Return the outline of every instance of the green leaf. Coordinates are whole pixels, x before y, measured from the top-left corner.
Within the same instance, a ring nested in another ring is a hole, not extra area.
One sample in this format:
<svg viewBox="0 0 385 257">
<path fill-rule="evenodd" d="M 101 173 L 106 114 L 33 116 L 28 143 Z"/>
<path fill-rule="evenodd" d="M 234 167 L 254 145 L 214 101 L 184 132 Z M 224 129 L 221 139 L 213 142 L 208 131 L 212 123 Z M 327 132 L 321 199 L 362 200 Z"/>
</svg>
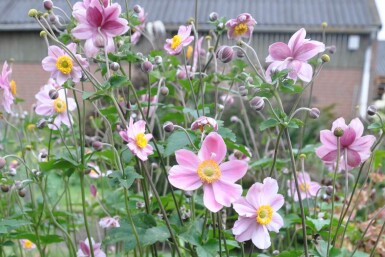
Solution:
<svg viewBox="0 0 385 257">
<path fill-rule="evenodd" d="M 110 77 L 109 82 L 112 88 L 119 88 L 121 87 L 130 85 L 131 82 L 124 76 L 114 75 Z"/>
<path fill-rule="evenodd" d="M 377 122 L 375 122 L 371 124 L 366 128 L 372 130 L 381 129 L 382 127 L 381 123 Z"/>
<path fill-rule="evenodd" d="M 170 154 L 174 154 L 177 150 L 181 149 L 186 146 L 190 144 L 186 134 L 182 131 L 175 131 L 167 138 L 166 142 L 166 146 L 164 152 L 164 154 L 166 157 L 172 155 Z M 195 142 L 194 141 L 196 137 L 193 133 L 189 133 L 190 136 L 193 142 Z"/>
<path fill-rule="evenodd" d="M 279 257 L 299 257 L 303 255 L 303 251 L 299 250 L 293 250 L 289 251 L 284 251 L 277 256 Z"/>
<path fill-rule="evenodd" d="M 260 124 L 259 129 L 262 131 L 268 128 L 274 127 L 278 125 L 279 124 L 281 123 L 277 120 L 273 118 L 271 118 L 269 119 L 264 121 Z"/>
<path fill-rule="evenodd" d="M 217 132 L 221 135 L 223 139 L 228 139 L 234 142 L 236 141 L 236 136 L 231 129 L 224 127 L 219 127 Z"/>
<path fill-rule="evenodd" d="M 29 225 L 32 223 L 26 220 L 8 219 L 0 219 L 0 234 L 2 234 L 7 233 L 11 231 L 19 228 L 23 226 Z"/>
<path fill-rule="evenodd" d="M 316 232 L 320 232 L 322 229 L 328 225 L 329 225 L 330 222 L 326 220 L 313 219 L 309 217 L 306 217 L 306 224 Z"/>
<path fill-rule="evenodd" d="M 129 189 L 135 180 L 136 179 L 143 178 L 143 177 L 134 171 L 136 170 L 132 167 L 127 167 L 124 172 L 127 178 L 125 179 L 121 178 L 119 179 L 120 185 L 126 189 Z"/>
</svg>

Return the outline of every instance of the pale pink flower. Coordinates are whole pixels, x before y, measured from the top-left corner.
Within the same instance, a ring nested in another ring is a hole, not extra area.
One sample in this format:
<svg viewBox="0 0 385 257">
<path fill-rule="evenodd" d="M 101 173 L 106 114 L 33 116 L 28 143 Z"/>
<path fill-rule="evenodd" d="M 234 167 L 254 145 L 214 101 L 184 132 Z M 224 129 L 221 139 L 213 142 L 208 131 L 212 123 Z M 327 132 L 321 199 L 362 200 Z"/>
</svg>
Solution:
<svg viewBox="0 0 385 257">
<path fill-rule="evenodd" d="M 122 139 L 128 143 L 127 145 L 131 152 L 144 162 L 148 159 L 148 156 L 153 154 L 153 150 L 152 146 L 148 142 L 153 138 L 152 134 L 145 134 L 145 126 L 146 122 L 144 120 L 140 120 L 134 123 L 132 117 L 130 117 L 129 126 L 127 130 L 123 130 L 119 132 Z"/>
<path fill-rule="evenodd" d="M 88 175 L 89 175 L 89 177 L 96 179 L 102 176 L 103 176 L 103 175 L 98 165 L 93 162 L 89 162 L 87 165 L 90 171 Z"/>
<path fill-rule="evenodd" d="M 86 240 L 80 242 L 80 246 L 77 252 L 77 257 L 91 257 L 91 251 L 88 238 L 84 239 Z M 97 257 L 106 257 L 106 254 L 102 251 L 100 243 L 95 243 L 92 237 L 91 239 L 93 248 L 94 256 Z"/>
<path fill-rule="evenodd" d="M 229 39 L 239 39 L 243 37 L 244 38 L 249 38 L 252 34 L 254 27 L 257 23 L 253 17 L 248 13 L 242 13 L 235 19 L 231 19 L 225 23 L 228 30 L 227 34 Z"/>
<path fill-rule="evenodd" d="M 266 59 L 266 62 L 271 63 L 266 71 L 267 80 L 271 83 L 271 73 L 277 71 L 288 69 L 288 78 L 295 80 L 298 78 L 305 82 L 311 81 L 313 74 L 313 69 L 311 65 L 306 62 L 315 56 L 319 53 L 325 51 L 325 45 L 321 42 L 308 39 L 305 39 L 306 33 L 306 29 L 301 28 L 289 40 L 288 44 L 281 42 L 277 42 L 269 46 L 269 54 Z"/>
<path fill-rule="evenodd" d="M 183 66 L 179 65 L 178 66 L 177 70 L 176 75 L 178 79 L 186 79 L 187 77 L 187 76 L 192 79 L 194 75 L 194 72 L 192 70 L 192 66 L 190 65 Z"/>
<path fill-rule="evenodd" d="M 38 115 L 47 116 L 51 116 L 55 117 L 53 122 L 56 126 L 49 124 L 48 127 L 55 130 L 63 123 L 68 127 L 70 127 L 72 122 L 72 116 L 67 111 L 72 111 L 76 109 L 76 104 L 73 98 L 66 97 L 65 89 L 61 89 L 57 91 L 59 96 L 53 100 L 49 95 L 50 90 L 58 90 L 51 85 L 47 84 L 34 96 L 37 100 L 35 111 Z"/>
<path fill-rule="evenodd" d="M 233 203 L 233 207 L 239 215 L 238 219 L 235 223 L 232 231 L 237 241 L 243 242 L 251 239 L 255 246 L 260 249 L 267 249 L 271 244 L 269 230 L 278 233 L 280 228 L 285 224 L 282 218 L 277 212 L 284 205 L 284 199 L 281 194 L 277 194 L 278 190 L 278 184 L 276 180 L 269 177 L 264 179 L 263 184 L 257 182 L 251 186 L 245 198 L 243 196 Z"/>
<path fill-rule="evenodd" d="M 145 13 L 143 8 L 140 8 L 140 12 L 138 14 L 137 13 L 140 24 L 134 27 L 133 31 L 135 32 L 131 35 L 131 43 L 134 45 L 136 45 L 138 42 L 141 36 L 143 31 L 145 28 L 145 24 L 147 16 Z"/>
<path fill-rule="evenodd" d="M 334 121 L 331 130 L 322 130 L 320 133 L 320 140 L 322 145 L 316 149 L 316 155 L 326 163 L 336 162 L 337 154 L 337 138 L 334 134 L 334 130 L 338 128 L 342 129 L 344 133 L 340 139 L 341 150 L 340 153 L 340 157 L 346 157 L 348 169 L 356 167 L 369 158 L 371 153 L 371 147 L 375 141 L 375 137 L 371 135 L 363 136 L 364 127 L 359 118 L 356 118 L 351 121 L 349 125 L 346 125 L 344 118 L 339 118 Z"/>
<path fill-rule="evenodd" d="M 179 55 L 184 47 L 188 45 L 194 40 L 194 36 L 190 36 L 191 32 L 191 25 L 187 26 L 180 26 L 178 32 L 177 36 L 176 34 L 172 39 L 166 39 L 166 44 L 164 45 L 164 49 L 171 55 Z"/>
<path fill-rule="evenodd" d="M 178 164 L 172 167 L 169 172 L 169 181 L 173 186 L 186 191 L 191 191 L 203 186 L 204 195 L 203 200 L 206 208 L 213 212 L 217 212 L 224 206 L 228 207 L 242 195 L 242 187 L 234 183 L 244 176 L 248 168 L 248 164 L 243 161 L 235 160 L 222 163 L 226 155 L 227 149 L 223 139 L 219 134 L 212 132 L 205 138 L 197 155 L 191 151 L 183 149 L 175 152 L 176 160 Z"/>
<path fill-rule="evenodd" d="M 12 68 L 8 65 L 6 61 L 5 61 L 3 65 L 2 72 L 0 78 L 0 102 L 4 109 L 7 113 L 11 113 L 11 105 L 13 104 L 15 97 L 14 97 L 16 93 L 16 84 L 13 80 L 9 82 L 9 78 L 12 72 Z"/>
<path fill-rule="evenodd" d="M 51 78 L 55 78 L 59 85 L 63 85 L 67 80 L 71 78 L 73 82 L 79 82 L 82 76 L 82 70 L 78 63 L 79 62 L 83 68 L 88 67 L 88 62 L 80 54 L 76 54 L 76 47 L 77 47 L 75 43 L 71 43 L 66 46 L 72 53 L 76 57 L 77 61 L 70 56 L 62 49 L 57 46 L 53 45 L 48 47 L 48 56 L 42 60 L 42 66 L 45 71 L 51 72 Z"/>
<path fill-rule="evenodd" d="M 318 191 L 321 187 L 319 183 L 315 182 L 312 182 L 310 177 L 308 173 L 306 172 L 301 172 L 297 174 L 299 186 L 300 191 L 301 199 L 315 197 Z M 294 197 L 294 201 L 299 201 L 298 196 L 296 188 L 294 179 L 289 181 L 288 182 L 288 187 L 289 187 L 288 191 L 288 195 Z"/>
<path fill-rule="evenodd" d="M 223 104 L 228 105 L 232 105 L 234 102 L 234 97 L 232 95 L 228 94 L 223 94 L 225 95 L 221 95 L 220 99 Z"/>
<path fill-rule="evenodd" d="M 31 250 L 36 249 L 36 245 L 31 241 L 27 239 L 21 239 L 20 242 L 23 249 L 27 250 Z"/>
<path fill-rule="evenodd" d="M 208 125 L 208 126 L 212 127 L 214 131 L 217 131 L 218 129 L 218 125 L 215 119 L 209 117 L 203 116 L 201 116 L 195 121 L 191 124 L 191 129 L 194 130 L 200 129 L 201 133 L 203 131 L 204 127 Z"/>
<path fill-rule="evenodd" d="M 100 227 L 108 229 L 109 228 L 113 228 L 120 227 L 119 218 L 117 217 L 104 217 L 99 221 L 99 225 Z"/>
<path fill-rule="evenodd" d="M 100 0 L 85 1 L 82 3 L 78 4 L 73 13 L 74 17 L 78 21 L 78 25 L 72 30 L 72 35 L 77 38 L 82 40 L 86 40 L 84 45 L 86 57 L 94 57 L 98 52 L 100 47 L 105 47 L 107 52 L 111 52 L 115 50 L 113 38 L 117 36 L 122 35 L 127 32 L 129 28 L 127 20 L 119 17 L 121 13 L 121 8 L 119 4 L 115 3 L 109 5 L 107 0 L 103 1 L 103 6 L 100 2 Z"/>
</svg>

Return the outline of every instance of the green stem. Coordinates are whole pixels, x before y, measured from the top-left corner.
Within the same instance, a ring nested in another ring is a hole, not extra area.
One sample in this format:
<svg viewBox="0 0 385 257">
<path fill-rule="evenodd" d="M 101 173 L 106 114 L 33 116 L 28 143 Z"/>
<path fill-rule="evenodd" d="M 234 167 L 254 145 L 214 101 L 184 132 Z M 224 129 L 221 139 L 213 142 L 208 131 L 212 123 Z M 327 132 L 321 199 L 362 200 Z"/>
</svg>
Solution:
<svg viewBox="0 0 385 257">
<path fill-rule="evenodd" d="M 143 251 L 139 237 L 133 220 L 132 217 L 128 204 L 128 196 L 127 189 L 124 189 L 125 205 L 125 206 L 129 221 L 130 221 L 132 229 L 134 233 L 134 234 L 137 244 L 140 254 L 140 256 L 143 256 Z"/>
<path fill-rule="evenodd" d="M 82 208 L 84 219 L 84 223 L 87 235 L 87 238 L 89 243 L 89 247 L 91 251 L 91 256 L 94 257 L 94 251 L 92 243 L 91 236 L 87 219 L 87 213 L 85 204 L 86 204 L 85 196 L 84 183 L 84 173 L 82 172 L 81 171 L 79 175 L 80 177 L 81 196 L 82 202 Z"/>
</svg>

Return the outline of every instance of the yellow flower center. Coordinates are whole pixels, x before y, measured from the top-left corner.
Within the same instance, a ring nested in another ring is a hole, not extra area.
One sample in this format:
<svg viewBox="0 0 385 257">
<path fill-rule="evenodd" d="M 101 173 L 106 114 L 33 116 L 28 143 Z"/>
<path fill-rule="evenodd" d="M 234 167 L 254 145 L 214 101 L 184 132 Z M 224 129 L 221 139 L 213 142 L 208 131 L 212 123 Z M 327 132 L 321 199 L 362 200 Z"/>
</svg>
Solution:
<svg viewBox="0 0 385 257">
<path fill-rule="evenodd" d="M 241 24 L 236 25 L 234 29 L 234 33 L 237 37 L 238 36 L 245 34 L 248 30 L 248 26 L 246 24 L 242 23 L 239 23 Z"/>
<path fill-rule="evenodd" d="M 61 72 L 66 75 L 68 74 L 72 71 L 73 65 L 72 59 L 68 56 L 64 55 L 59 57 L 58 56 L 56 63 L 56 68 Z"/>
<path fill-rule="evenodd" d="M 29 240 L 25 240 L 23 243 L 23 248 L 28 249 L 33 248 L 34 244 Z"/>
<path fill-rule="evenodd" d="M 188 46 L 187 49 L 186 54 L 186 58 L 188 61 L 191 57 L 193 52 L 193 47 L 192 46 Z"/>
<path fill-rule="evenodd" d="M 17 90 L 16 82 L 13 80 L 10 81 L 10 86 L 11 92 L 13 96 L 16 96 Z"/>
<path fill-rule="evenodd" d="M 221 171 L 219 166 L 217 162 L 213 160 L 206 160 L 199 164 L 198 169 L 197 171 L 198 175 L 202 181 L 210 184 L 218 180 L 221 176 Z"/>
<path fill-rule="evenodd" d="M 304 182 L 305 183 L 300 183 L 299 186 L 300 191 L 305 192 L 307 192 L 309 190 L 310 186 L 308 183 Z"/>
<path fill-rule="evenodd" d="M 179 35 L 175 35 L 172 39 L 171 48 L 174 50 L 181 44 L 182 40 L 180 36 Z"/>
<path fill-rule="evenodd" d="M 143 148 L 147 146 L 148 142 L 146 138 L 144 133 L 138 133 L 136 136 L 136 145 L 141 148 Z"/>
<path fill-rule="evenodd" d="M 259 224 L 264 225 L 266 225 L 270 223 L 272 219 L 273 214 L 273 210 L 271 206 L 269 205 L 262 205 L 257 209 L 256 213 L 257 215 L 256 220 Z"/>
<path fill-rule="evenodd" d="M 59 98 L 58 98 L 54 100 L 53 103 L 54 108 L 57 113 L 62 113 L 66 111 L 66 102 Z"/>
</svg>

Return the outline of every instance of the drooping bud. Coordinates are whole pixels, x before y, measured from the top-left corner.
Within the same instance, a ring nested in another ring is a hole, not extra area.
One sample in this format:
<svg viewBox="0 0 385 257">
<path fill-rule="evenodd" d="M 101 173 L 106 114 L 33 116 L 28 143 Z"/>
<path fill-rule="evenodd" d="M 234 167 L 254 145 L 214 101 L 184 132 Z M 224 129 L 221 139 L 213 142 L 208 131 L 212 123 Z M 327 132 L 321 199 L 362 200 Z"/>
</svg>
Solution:
<svg viewBox="0 0 385 257">
<path fill-rule="evenodd" d="M 53 100 L 57 99 L 59 95 L 57 91 L 58 90 L 51 89 L 49 92 L 49 97 Z"/>
<path fill-rule="evenodd" d="M 377 108 L 373 105 L 370 105 L 367 110 L 367 114 L 370 116 L 374 116 L 377 112 Z"/>
<path fill-rule="evenodd" d="M 139 5 L 135 5 L 133 9 L 135 13 L 139 14 L 142 10 L 142 7 Z"/>
<path fill-rule="evenodd" d="M 174 128 L 174 124 L 170 121 L 168 121 L 164 123 L 163 127 L 164 131 L 169 133 L 173 132 Z"/>
<path fill-rule="evenodd" d="M 239 120 L 240 119 L 236 116 L 231 116 L 230 121 L 234 123 L 238 122 Z"/>
<path fill-rule="evenodd" d="M 9 191 L 10 189 L 11 188 L 7 185 L 1 185 L 1 191 L 5 193 Z"/>
<path fill-rule="evenodd" d="M 274 255 L 272 256 L 277 256 L 281 253 L 280 252 L 279 250 L 274 250 L 272 254 Z"/>
<path fill-rule="evenodd" d="M 26 193 L 26 190 L 27 189 L 23 188 L 19 190 L 18 193 L 20 197 L 25 197 Z"/>
<path fill-rule="evenodd" d="M 334 45 L 330 45 L 332 46 L 328 47 L 328 50 L 330 54 L 334 54 L 336 51 L 336 46 Z"/>
<path fill-rule="evenodd" d="M 154 58 L 154 62 L 156 65 L 160 65 L 163 61 L 162 57 L 160 56 L 155 56 Z"/>
<path fill-rule="evenodd" d="M 321 25 L 323 29 L 327 28 L 328 24 L 327 22 L 322 22 Z"/>
<path fill-rule="evenodd" d="M 103 149 L 103 144 L 99 141 L 94 141 L 92 144 L 92 148 L 93 146 L 94 150 L 99 151 Z"/>
<path fill-rule="evenodd" d="M 344 133 L 344 130 L 342 128 L 338 127 L 333 131 L 335 132 L 333 132 L 336 137 L 342 137 Z"/>
<path fill-rule="evenodd" d="M 47 36 L 47 32 L 43 30 L 43 31 L 40 32 L 40 37 L 46 37 Z"/>
<path fill-rule="evenodd" d="M 215 12 L 211 12 L 209 15 L 209 19 L 212 23 L 213 22 L 217 20 L 219 15 L 217 15 L 219 14 Z"/>
<path fill-rule="evenodd" d="M 28 16 L 31 17 L 36 17 L 38 15 L 38 11 L 35 9 L 30 9 L 28 12 Z"/>
<path fill-rule="evenodd" d="M 53 24 L 54 24 L 54 25 L 58 23 L 58 18 L 55 14 L 51 13 L 49 17 L 49 21 Z"/>
<path fill-rule="evenodd" d="M 163 85 L 160 89 L 160 93 L 164 96 L 167 96 L 169 94 L 169 90 L 168 87 L 164 86 Z"/>
<path fill-rule="evenodd" d="M 264 106 L 265 106 L 264 99 L 262 97 L 256 96 L 255 97 L 251 99 L 250 103 L 250 107 L 256 111 L 260 111 L 263 110 Z"/>
<path fill-rule="evenodd" d="M 239 86 L 239 92 L 242 97 L 247 96 L 248 92 L 248 89 L 244 86 Z"/>
<path fill-rule="evenodd" d="M 110 66 L 111 70 L 116 71 L 117 71 L 121 68 L 120 67 L 119 63 L 115 62 L 111 62 Z"/>
<path fill-rule="evenodd" d="M 223 46 L 219 48 L 216 54 L 218 60 L 224 63 L 228 63 L 228 62 L 232 61 L 232 60 L 234 56 L 234 50 L 229 46 Z"/>
<path fill-rule="evenodd" d="M 320 115 L 320 110 L 317 108 L 311 108 L 311 110 L 309 112 L 309 116 L 313 119 L 318 119 Z"/>
<path fill-rule="evenodd" d="M 4 168 L 6 164 L 6 162 L 5 158 L 1 157 L 0 158 L 0 169 Z"/>
<path fill-rule="evenodd" d="M 42 129 L 46 126 L 47 122 L 45 119 L 43 119 L 39 120 L 36 124 L 36 126 L 38 129 Z"/>
<path fill-rule="evenodd" d="M 330 56 L 327 54 L 323 54 L 321 57 L 322 62 L 326 63 L 330 61 Z"/>
<path fill-rule="evenodd" d="M 50 0 L 44 0 L 43 5 L 46 10 L 49 11 L 53 8 L 53 2 Z"/>
<path fill-rule="evenodd" d="M 153 66 L 151 62 L 150 61 L 146 61 L 142 63 L 141 68 L 143 72 L 148 73 L 152 71 L 153 70 Z"/>
</svg>

